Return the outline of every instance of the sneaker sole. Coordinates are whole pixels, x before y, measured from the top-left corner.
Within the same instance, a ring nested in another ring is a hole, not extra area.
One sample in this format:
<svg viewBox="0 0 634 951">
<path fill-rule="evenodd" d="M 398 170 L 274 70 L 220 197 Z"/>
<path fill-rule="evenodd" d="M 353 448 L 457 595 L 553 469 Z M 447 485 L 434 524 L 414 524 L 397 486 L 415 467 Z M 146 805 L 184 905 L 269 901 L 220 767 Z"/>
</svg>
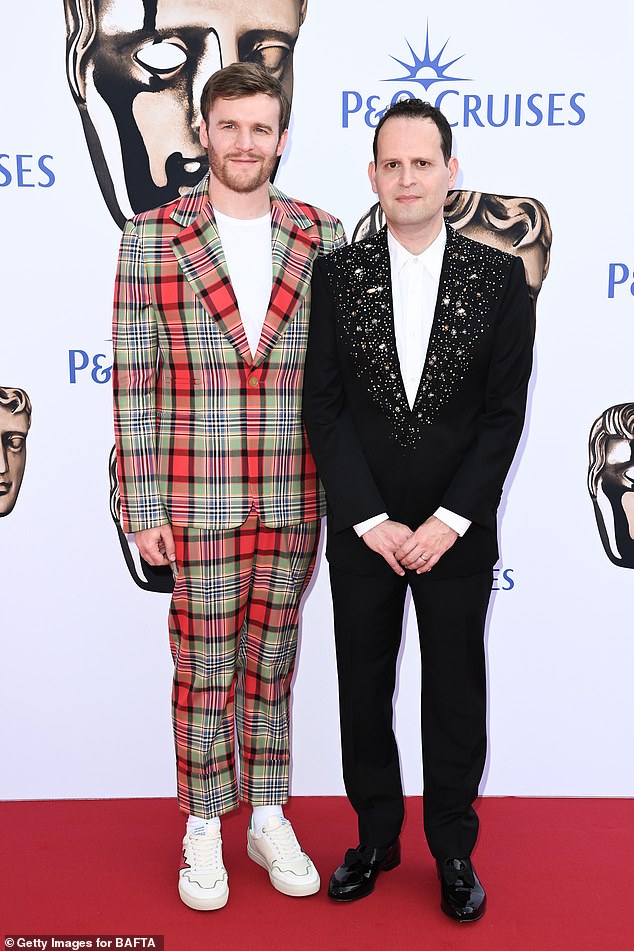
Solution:
<svg viewBox="0 0 634 951">
<path fill-rule="evenodd" d="M 223 907 L 227 904 L 229 893 L 228 886 L 224 893 L 214 898 L 197 898 L 186 893 L 182 888 L 179 881 L 179 896 L 182 902 L 191 909 L 199 911 L 210 911 L 217 910 Z"/>
<path fill-rule="evenodd" d="M 267 870 L 271 884 L 277 891 L 290 897 L 304 897 L 312 895 L 318 892 L 320 887 L 320 880 L 318 872 L 316 881 L 309 884 L 301 884 L 293 885 L 282 882 L 275 878 L 273 874 L 269 869 L 268 864 L 264 858 L 256 851 L 252 849 L 249 841 L 247 847 L 247 853 L 249 858 L 261 867 Z"/>
</svg>

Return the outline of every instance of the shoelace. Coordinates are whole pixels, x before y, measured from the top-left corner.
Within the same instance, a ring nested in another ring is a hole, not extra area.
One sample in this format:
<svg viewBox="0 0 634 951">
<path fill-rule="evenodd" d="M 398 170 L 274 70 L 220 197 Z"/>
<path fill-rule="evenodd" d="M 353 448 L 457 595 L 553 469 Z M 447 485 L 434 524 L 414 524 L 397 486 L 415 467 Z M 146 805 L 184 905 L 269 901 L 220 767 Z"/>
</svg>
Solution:
<svg viewBox="0 0 634 951">
<path fill-rule="evenodd" d="M 223 867 L 222 854 L 222 840 L 220 834 L 215 835 L 208 833 L 203 835 L 194 833 L 189 836 L 189 850 L 190 864 L 198 871 L 218 871 Z"/>
<path fill-rule="evenodd" d="M 281 824 L 278 828 L 271 830 L 266 830 L 265 834 L 269 839 L 278 853 L 280 859 L 287 861 L 297 859 L 301 856 L 301 849 L 295 835 L 290 822 L 286 821 Z"/>
</svg>

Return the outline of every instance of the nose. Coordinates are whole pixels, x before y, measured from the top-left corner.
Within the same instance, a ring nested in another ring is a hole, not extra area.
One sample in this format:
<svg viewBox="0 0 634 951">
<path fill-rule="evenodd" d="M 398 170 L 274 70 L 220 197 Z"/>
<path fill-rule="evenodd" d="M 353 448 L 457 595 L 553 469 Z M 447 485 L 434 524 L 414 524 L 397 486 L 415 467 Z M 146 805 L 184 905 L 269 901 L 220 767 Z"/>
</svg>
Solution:
<svg viewBox="0 0 634 951">
<path fill-rule="evenodd" d="M 9 469 L 7 457 L 7 451 L 4 442 L 0 439 L 0 477 L 8 473 Z"/>
<path fill-rule="evenodd" d="M 415 177 L 409 163 L 402 163 L 399 179 L 399 184 L 404 188 L 411 187 L 415 182 Z"/>
<path fill-rule="evenodd" d="M 236 147 L 241 151 L 250 151 L 254 146 L 252 131 L 247 127 L 240 127 L 236 140 Z"/>
</svg>

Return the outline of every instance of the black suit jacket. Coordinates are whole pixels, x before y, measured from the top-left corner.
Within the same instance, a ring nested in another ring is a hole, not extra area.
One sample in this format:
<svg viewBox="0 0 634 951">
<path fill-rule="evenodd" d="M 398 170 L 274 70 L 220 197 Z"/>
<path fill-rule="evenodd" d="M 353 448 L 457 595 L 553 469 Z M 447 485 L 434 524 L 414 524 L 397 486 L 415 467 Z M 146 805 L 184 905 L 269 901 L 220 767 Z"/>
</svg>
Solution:
<svg viewBox="0 0 634 951">
<path fill-rule="evenodd" d="M 328 561 L 354 573 L 372 573 L 388 566 L 355 534 L 353 525 L 381 512 L 415 529 L 441 505 L 474 523 L 434 567 L 434 575 L 450 577 L 475 573 L 492 566 L 498 558 L 496 516 L 504 481 L 521 435 L 532 360 L 531 306 L 521 259 L 467 238 L 447 226 L 447 239 L 436 309 L 424 368 L 413 410 L 409 407 L 400 370 L 394 331 L 390 266 L 386 229 L 315 262 L 312 284 L 312 304 L 304 390 L 304 416 L 310 443 L 328 499 Z"/>
</svg>

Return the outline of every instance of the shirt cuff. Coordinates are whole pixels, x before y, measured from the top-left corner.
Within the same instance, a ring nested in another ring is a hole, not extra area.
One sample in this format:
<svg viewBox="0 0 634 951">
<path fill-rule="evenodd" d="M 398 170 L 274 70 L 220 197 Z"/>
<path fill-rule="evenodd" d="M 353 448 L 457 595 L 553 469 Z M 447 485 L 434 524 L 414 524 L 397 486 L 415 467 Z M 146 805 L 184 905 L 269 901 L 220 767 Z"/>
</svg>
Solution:
<svg viewBox="0 0 634 951">
<path fill-rule="evenodd" d="M 470 520 L 440 506 L 435 512 L 434 515 L 455 531 L 462 538 L 472 523 Z"/>
<path fill-rule="evenodd" d="M 358 536 L 361 537 L 368 531 L 384 521 L 390 519 L 386 512 L 354 525 L 354 529 Z"/>
</svg>

